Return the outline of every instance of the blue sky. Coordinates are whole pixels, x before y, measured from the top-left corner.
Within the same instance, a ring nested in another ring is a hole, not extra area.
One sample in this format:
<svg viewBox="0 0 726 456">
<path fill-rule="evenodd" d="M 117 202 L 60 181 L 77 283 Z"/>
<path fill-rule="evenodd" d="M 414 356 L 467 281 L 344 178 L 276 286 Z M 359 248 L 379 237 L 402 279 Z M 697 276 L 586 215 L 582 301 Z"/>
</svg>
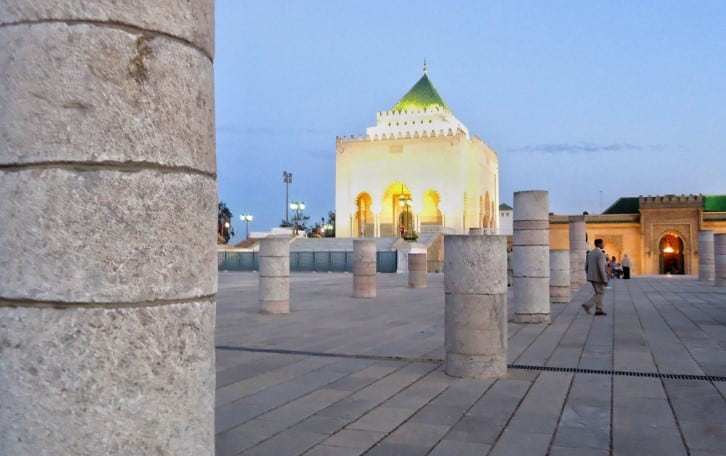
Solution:
<svg viewBox="0 0 726 456">
<path fill-rule="evenodd" d="M 304 200 L 311 220 L 318 220 L 334 209 L 336 136 L 362 134 L 375 123 L 375 112 L 389 110 L 421 76 L 424 57 L 428 61 L 429 77 L 456 116 L 499 154 L 501 201 L 511 204 L 514 191 L 542 189 L 550 191 L 550 210 L 559 214 L 599 213 L 618 197 L 672 193 L 726 194 L 726 1 L 618 1 L 598 2 L 566 1 L 274 1 L 216 0 L 215 81 L 219 196 L 235 215 L 236 242 L 244 238 L 245 228 L 238 215 L 246 211 L 255 214 L 249 231 L 266 231 L 285 217 L 285 188 L 282 171 L 293 172 L 290 200 Z"/>
</svg>

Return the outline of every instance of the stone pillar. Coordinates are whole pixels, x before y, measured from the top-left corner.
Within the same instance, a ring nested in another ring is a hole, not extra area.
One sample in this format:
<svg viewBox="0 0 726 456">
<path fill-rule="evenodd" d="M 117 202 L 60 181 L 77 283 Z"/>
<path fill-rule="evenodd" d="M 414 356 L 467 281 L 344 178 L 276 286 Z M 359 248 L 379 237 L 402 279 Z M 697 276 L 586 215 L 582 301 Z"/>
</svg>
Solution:
<svg viewBox="0 0 726 456">
<path fill-rule="evenodd" d="M 484 235 L 484 229 L 482 228 L 469 228 L 469 235 Z"/>
<path fill-rule="evenodd" d="M 290 280 L 289 251 L 290 238 L 286 236 L 270 236 L 260 240 L 259 259 L 259 309 L 261 313 L 286 314 L 290 312 L 289 299 Z"/>
<path fill-rule="evenodd" d="M 444 287 L 445 291 L 445 371 L 449 376 L 483 378 L 505 376 L 507 369 L 507 287 L 506 266 L 507 242 L 505 236 L 484 236 L 446 235 L 444 239 L 445 247 Z"/>
<path fill-rule="evenodd" d="M 408 284 L 409 288 L 427 288 L 427 253 L 416 253 L 410 252 L 408 255 Z"/>
<path fill-rule="evenodd" d="M 549 284 L 550 280 L 549 259 L 549 216 L 548 191 L 521 191 L 514 194 L 513 229 L 513 253 L 512 257 L 513 279 L 514 321 L 520 323 L 533 323 L 548 322 L 550 318 Z"/>
<path fill-rule="evenodd" d="M 362 298 L 372 298 L 376 297 L 376 243 L 374 239 L 354 239 L 353 244 L 354 248 L 353 255 L 353 297 Z"/>
<path fill-rule="evenodd" d="M 214 330 L 217 281 L 215 240 L 217 207 L 213 73 L 213 0 L 71 2 L 56 0 L 0 1 L 0 291 L 0 454 L 214 454 Z"/>
<path fill-rule="evenodd" d="M 569 303 L 571 299 L 570 264 L 570 251 L 564 249 L 560 250 L 550 250 L 550 299 L 551 303 Z"/>
<path fill-rule="evenodd" d="M 715 279 L 714 284 L 718 287 L 726 287 L 726 233 L 722 234 L 714 234 L 714 247 L 715 269 Z"/>
<path fill-rule="evenodd" d="M 507 282 L 508 286 L 512 286 L 513 279 L 512 260 L 512 252 L 508 252 L 507 255 Z"/>
<path fill-rule="evenodd" d="M 699 281 L 712 282 L 715 280 L 715 264 L 714 241 L 714 232 L 711 230 L 698 230 L 698 249 Z"/>
<path fill-rule="evenodd" d="M 409 261 L 408 257 L 410 253 L 427 253 L 427 249 L 425 245 L 415 242 L 401 240 L 398 245 L 397 254 L 397 273 L 405 273 L 409 272 Z"/>
<path fill-rule="evenodd" d="M 569 217 L 570 275 L 571 288 L 576 291 L 586 283 L 586 279 L 585 264 L 588 247 L 586 237 L 586 228 L 585 215 L 580 216 L 571 216 Z"/>
</svg>

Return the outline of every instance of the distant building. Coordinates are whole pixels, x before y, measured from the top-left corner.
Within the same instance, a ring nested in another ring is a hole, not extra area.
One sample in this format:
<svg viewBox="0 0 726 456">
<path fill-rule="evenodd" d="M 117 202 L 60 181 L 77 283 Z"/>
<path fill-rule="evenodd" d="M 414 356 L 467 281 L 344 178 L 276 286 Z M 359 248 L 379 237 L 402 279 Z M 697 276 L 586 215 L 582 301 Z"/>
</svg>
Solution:
<svg viewBox="0 0 726 456">
<path fill-rule="evenodd" d="M 589 245 L 592 249 L 594 238 L 604 239 L 604 249 L 610 257 L 615 256 L 619 263 L 626 252 L 632 263 L 632 272 L 636 274 L 698 274 L 698 230 L 712 230 L 716 233 L 726 233 L 726 195 L 677 195 L 626 197 L 620 198 L 601 215 L 586 215 L 586 231 Z M 552 249 L 569 249 L 568 216 L 552 215 L 550 219 L 550 240 Z"/>
<path fill-rule="evenodd" d="M 496 234 L 512 236 L 513 234 L 513 208 L 505 203 L 499 204 L 499 228 Z"/>
<path fill-rule="evenodd" d="M 375 126 L 368 128 L 364 137 L 337 137 L 336 142 L 336 237 L 375 237 L 398 236 L 403 231 L 428 232 L 467 233 L 469 228 L 480 227 L 495 233 L 498 225 L 497 208 L 499 203 L 497 154 L 479 138 L 471 136 L 467 127 L 457 119 L 440 96 L 429 79 L 424 64 L 424 75 L 389 111 L 377 113 Z"/>
</svg>

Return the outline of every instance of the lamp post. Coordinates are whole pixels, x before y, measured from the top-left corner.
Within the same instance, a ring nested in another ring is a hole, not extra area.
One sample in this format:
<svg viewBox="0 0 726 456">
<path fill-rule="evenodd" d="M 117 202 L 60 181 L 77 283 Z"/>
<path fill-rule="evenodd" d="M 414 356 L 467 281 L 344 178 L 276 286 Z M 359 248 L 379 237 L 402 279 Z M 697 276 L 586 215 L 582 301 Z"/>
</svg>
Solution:
<svg viewBox="0 0 726 456">
<path fill-rule="evenodd" d="M 246 226 L 246 239 L 249 239 L 249 222 L 253 220 L 253 215 L 248 213 L 249 214 L 246 214 L 240 215 L 240 219 L 245 222 Z"/>
<path fill-rule="evenodd" d="M 298 233 L 299 223 L 302 218 L 301 214 L 305 208 L 305 203 L 303 202 L 294 201 L 289 205 L 290 209 L 295 210 L 295 215 L 293 220 L 294 222 L 294 232 L 296 236 Z"/>
<path fill-rule="evenodd" d="M 225 221 L 222 227 L 221 232 L 221 237 L 225 244 L 226 244 L 227 241 L 229 237 L 228 233 L 229 233 L 230 222 L 229 221 Z"/>
<path fill-rule="evenodd" d="M 415 230 L 411 228 L 411 216 L 409 213 L 410 208 L 410 204 L 412 200 L 411 196 L 403 193 L 403 187 L 401 194 L 399 197 L 399 206 L 404 209 L 404 229 L 401 235 L 404 239 L 409 240 L 414 240 L 418 237 L 415 232 Z"/>
<path fill-rule="evenodd" d="M 289 225 L 289 221 L 288 200 L 288 188 L 290 183 L 292 183 L 292 173 L 288 173 L 287 171 L 283 171 L 283 180 L 286 186 L 286 212 L 285 221 L 287 225 Z"/>
</svg>

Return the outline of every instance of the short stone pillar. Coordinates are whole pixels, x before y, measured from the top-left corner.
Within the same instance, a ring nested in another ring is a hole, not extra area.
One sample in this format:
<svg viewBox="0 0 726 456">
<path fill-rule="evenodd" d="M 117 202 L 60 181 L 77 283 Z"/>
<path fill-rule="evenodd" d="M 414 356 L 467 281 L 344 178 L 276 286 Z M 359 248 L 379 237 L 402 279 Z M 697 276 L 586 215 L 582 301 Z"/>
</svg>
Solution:
<svg viewBox="0 0 726 456">
<path fill-rule="evenodd" d="M 0 294 L 0 453 L 4 455 L 171 454 L 214 455 L 215 349 L 217 198 L 213 85 L 214 1 L 185 2 L 164 0 L 77 2 L 47 0 L 0 1 Z"/>
<path fill-rule="evenodd" d="M 408 254 L 408 284 L 409 288 L 427 288 L 427 253 L 412 253 L 412 252 Z"/>
<path fill-rule="evenodd" d="M 289 250 L 290 238 L 286 236 L 270 236 L 260 240 L 259 259 L 259 309 L 261 313 L 280 314 L 286 314 L 290 312 L 289 297 L 290 283 Z"/>
<path fill-rule="evenodd" d="M 354 249 L 353 254 L 353 297 L 360 298 L 372 298 L 376 297 L 376 243 L 375 239 L 354 239 L 353 244 Z"/>
<path fill-rule="evenodd" d="M 537 323 L 550 321 L 550 300 L 549 293 L 550 279 L 549 256 L 549 216 L 548 191 L 522 191 L 514 193 L 513 228 L 513 253 L 512 258 L 513 280 L 514 321 L 518 323 Z"/>
<path fill-rule="evenodd" d="M 469 228 L 469 235 L 484 235 L 485 233 L 483 228 Z"/>
<path fill-rule="evenodd" d="M 570 261 L 570 251 L 565 249 L 559 250 L 550 250 L 550 299 L 551 303 L 569 303 L 571 300 Z"/>
<path fill-rule="evenodd" d="M 706 282 L 714 282 L 715 278 L 715 261 L 714 238 L 714 231 L 710 230 L 698 230 L 698 254 L 699 280 Z"/>
<path fill-rule="evenodd" d="M 585 265 L 588 247 L 586 236 L 586 226 L 585 215 L 580 216 L 570 216 L 569 219 L 570 271 L 570 278 L 571 288 L 576 290 L 583 286 L 586 282 L 586 278 Z"/>
<path fill-rule="evenodd" d="M 409 265 L 408 256 L 411 253 L 427 253 L 427 248 L 423 244 L 411 241 L 399 241 L 397 249 L 397 268 L 396 273 L 407 273 Z"/>
<path fill-rule="evenodd" d="M 507 369 L 507 286 L 506 267 L 507 241 L 505 236 L 484 236 L 446 235 L 444 239 L 445 249 L 444 285 L 445 293 L 445 371 L 449 376 L 484 378 L 505 376 Z"/>
<path fill-rule="evenodd" d="M 714 284 L 718 287 L 726 287 L 726 233 L 722 234 L 715 234 L 714 239 L 715 272 L 715 277 Z"/>
</svg>

